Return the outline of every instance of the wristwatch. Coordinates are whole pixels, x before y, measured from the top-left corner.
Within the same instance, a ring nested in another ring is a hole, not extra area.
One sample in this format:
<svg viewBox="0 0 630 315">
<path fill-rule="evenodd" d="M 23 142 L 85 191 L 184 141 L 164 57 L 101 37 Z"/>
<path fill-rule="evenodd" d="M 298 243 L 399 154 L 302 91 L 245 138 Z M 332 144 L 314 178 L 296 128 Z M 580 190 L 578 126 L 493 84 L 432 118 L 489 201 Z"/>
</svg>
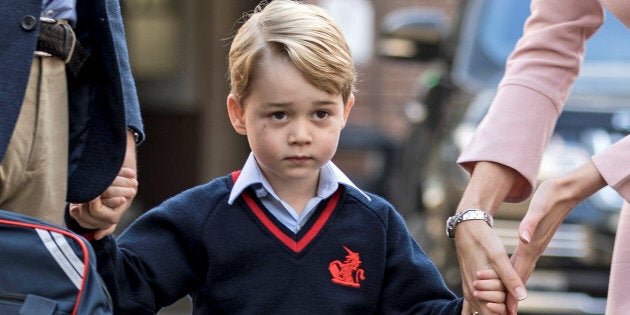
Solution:
<svg viewBox="0 0 630 315">
<path fill-rule="evenodd" d="M 487 212 L 482 210 L 476 209 L 468 209 L 464 211 L 448 218 L 446 222 L 446 233 L 449 238 L 455 238 L 455 231 L 457 224 L 465 221 L 474 220 L 482 220 L 486 222 L 491 228 L 494 226 L 494 221 L 492 216 Z"/>
</svg>

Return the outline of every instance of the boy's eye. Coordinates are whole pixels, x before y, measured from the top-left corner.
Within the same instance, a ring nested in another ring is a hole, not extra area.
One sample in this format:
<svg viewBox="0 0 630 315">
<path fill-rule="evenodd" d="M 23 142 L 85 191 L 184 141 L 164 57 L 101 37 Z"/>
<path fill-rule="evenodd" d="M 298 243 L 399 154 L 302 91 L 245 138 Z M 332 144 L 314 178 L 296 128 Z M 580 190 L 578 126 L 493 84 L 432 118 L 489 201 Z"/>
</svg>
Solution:
<svg viewBox="0 0 630 315">
<path fill-rule="evenodd" d="M 283 112 L 275 112 L 271 114 L 272 119 L 277 120 L 282 120 L 286 118 L 287 116 L 287 114 Z"/>
<path fill-rule="evenodd" d="M 314 116 L 318 119 L 324 119 L 328 117 L 329 115 L 330 114 L 326 111 L 318 111 L 316 112 L 315 112 Z"/>
</svg>

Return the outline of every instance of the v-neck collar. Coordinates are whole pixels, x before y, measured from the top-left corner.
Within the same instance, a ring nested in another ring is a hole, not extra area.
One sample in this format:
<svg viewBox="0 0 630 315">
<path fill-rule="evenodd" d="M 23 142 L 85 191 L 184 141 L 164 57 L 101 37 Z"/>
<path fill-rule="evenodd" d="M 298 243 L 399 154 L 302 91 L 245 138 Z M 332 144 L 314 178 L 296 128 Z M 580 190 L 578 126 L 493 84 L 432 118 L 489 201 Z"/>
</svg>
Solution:
<svg viewBox="0 0 630 315">
<path fill-rule="evenodd" d="M 262 208 L 254 199 L 248 191 L 244 191 L 241 195 L 249 209 L 266 230 L 270 232 L 278 241 L 295 253 L 299 253 L 306 248 L 321 231 L 333 213 L 340 199 L 342 189 L 340 185 L 338 190 L 326 201 L 327 202 L 322 211 L 317 210 L 309 220 L 315 220 L 313 224 L 307 224 L 302 231 L 296 234 L 290 232 L 276 220 L 271 218 L 269 213 Z"/>
</svg>

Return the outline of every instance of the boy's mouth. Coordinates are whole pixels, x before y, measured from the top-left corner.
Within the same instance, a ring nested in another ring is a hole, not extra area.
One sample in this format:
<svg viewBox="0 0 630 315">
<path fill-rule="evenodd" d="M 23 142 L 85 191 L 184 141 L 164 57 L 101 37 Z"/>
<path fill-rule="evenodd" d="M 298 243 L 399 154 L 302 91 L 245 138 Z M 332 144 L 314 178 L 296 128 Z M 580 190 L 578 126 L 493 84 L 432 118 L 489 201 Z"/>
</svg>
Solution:
<svg viewBox="0 0 630 315">
<path fill-rule="evenodd" d="M 296 163 L 303 163 L 308 161 L 312 159 L 311 157 L 305 156 L 289 156 L 291 157 L 287 157 L 286 160 Z"/>
</svg>

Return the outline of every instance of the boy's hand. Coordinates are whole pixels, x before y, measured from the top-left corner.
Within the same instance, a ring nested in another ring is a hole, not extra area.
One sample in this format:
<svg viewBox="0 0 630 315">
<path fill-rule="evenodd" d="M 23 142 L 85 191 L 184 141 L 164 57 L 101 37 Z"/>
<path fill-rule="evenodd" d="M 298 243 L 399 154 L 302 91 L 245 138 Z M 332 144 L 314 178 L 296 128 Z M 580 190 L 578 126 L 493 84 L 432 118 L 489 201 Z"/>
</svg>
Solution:
<svg viewBox="0 0 630 315">
<path fill-rule="evenodd" d="M 497 273 L 494 269 L 486 269 L 480 270 L 476 273 L 476 278 L 473 283 L 473 287 L 475 288 L 473 295 L 476 299 L 486 301 L 486 305 L 490 311 L 492 311 L 498 314 L 504 314 L 506 311 L 505 298 L 506 300 L 506 288 L 501 281 Z"/>
<path fill-rule="evenodd" d="M 473 282 L 473 286 L 475 290 L 473 293 L 473 297 L 478 300 L 487 302 L 485 305 L 490 313 L 485 313 L 481 311 L 478 312 L 479 315 L 486 314 L 506 314 L 507 311 L 505 302 L 506 296 L 506 290 L 497 273 L 494 269 L 485 269 L 477 271 L 475 280 Z M 471 313 L 475 315 L 474 310 L 469 312 L 467 311 L 466 315 Z M 463 303 L 467 304 L 467 300 Z"/>
<path fill-rule="evenodd" d="M 123 167 L 111 185 L 98 197 L 88 203 L 78 204 L 70 204 L 69 209 L 70 216 L 77 221 L 81 227 L 89 229 L 98 229 L 93 237 L 98 240 L 112 233 L 115 229 L 117 224 L 125 212 L 130 206 L 137 192 L 138 182 L 136 179 L 136 171 L 132 169 Z"/>
</svg>

